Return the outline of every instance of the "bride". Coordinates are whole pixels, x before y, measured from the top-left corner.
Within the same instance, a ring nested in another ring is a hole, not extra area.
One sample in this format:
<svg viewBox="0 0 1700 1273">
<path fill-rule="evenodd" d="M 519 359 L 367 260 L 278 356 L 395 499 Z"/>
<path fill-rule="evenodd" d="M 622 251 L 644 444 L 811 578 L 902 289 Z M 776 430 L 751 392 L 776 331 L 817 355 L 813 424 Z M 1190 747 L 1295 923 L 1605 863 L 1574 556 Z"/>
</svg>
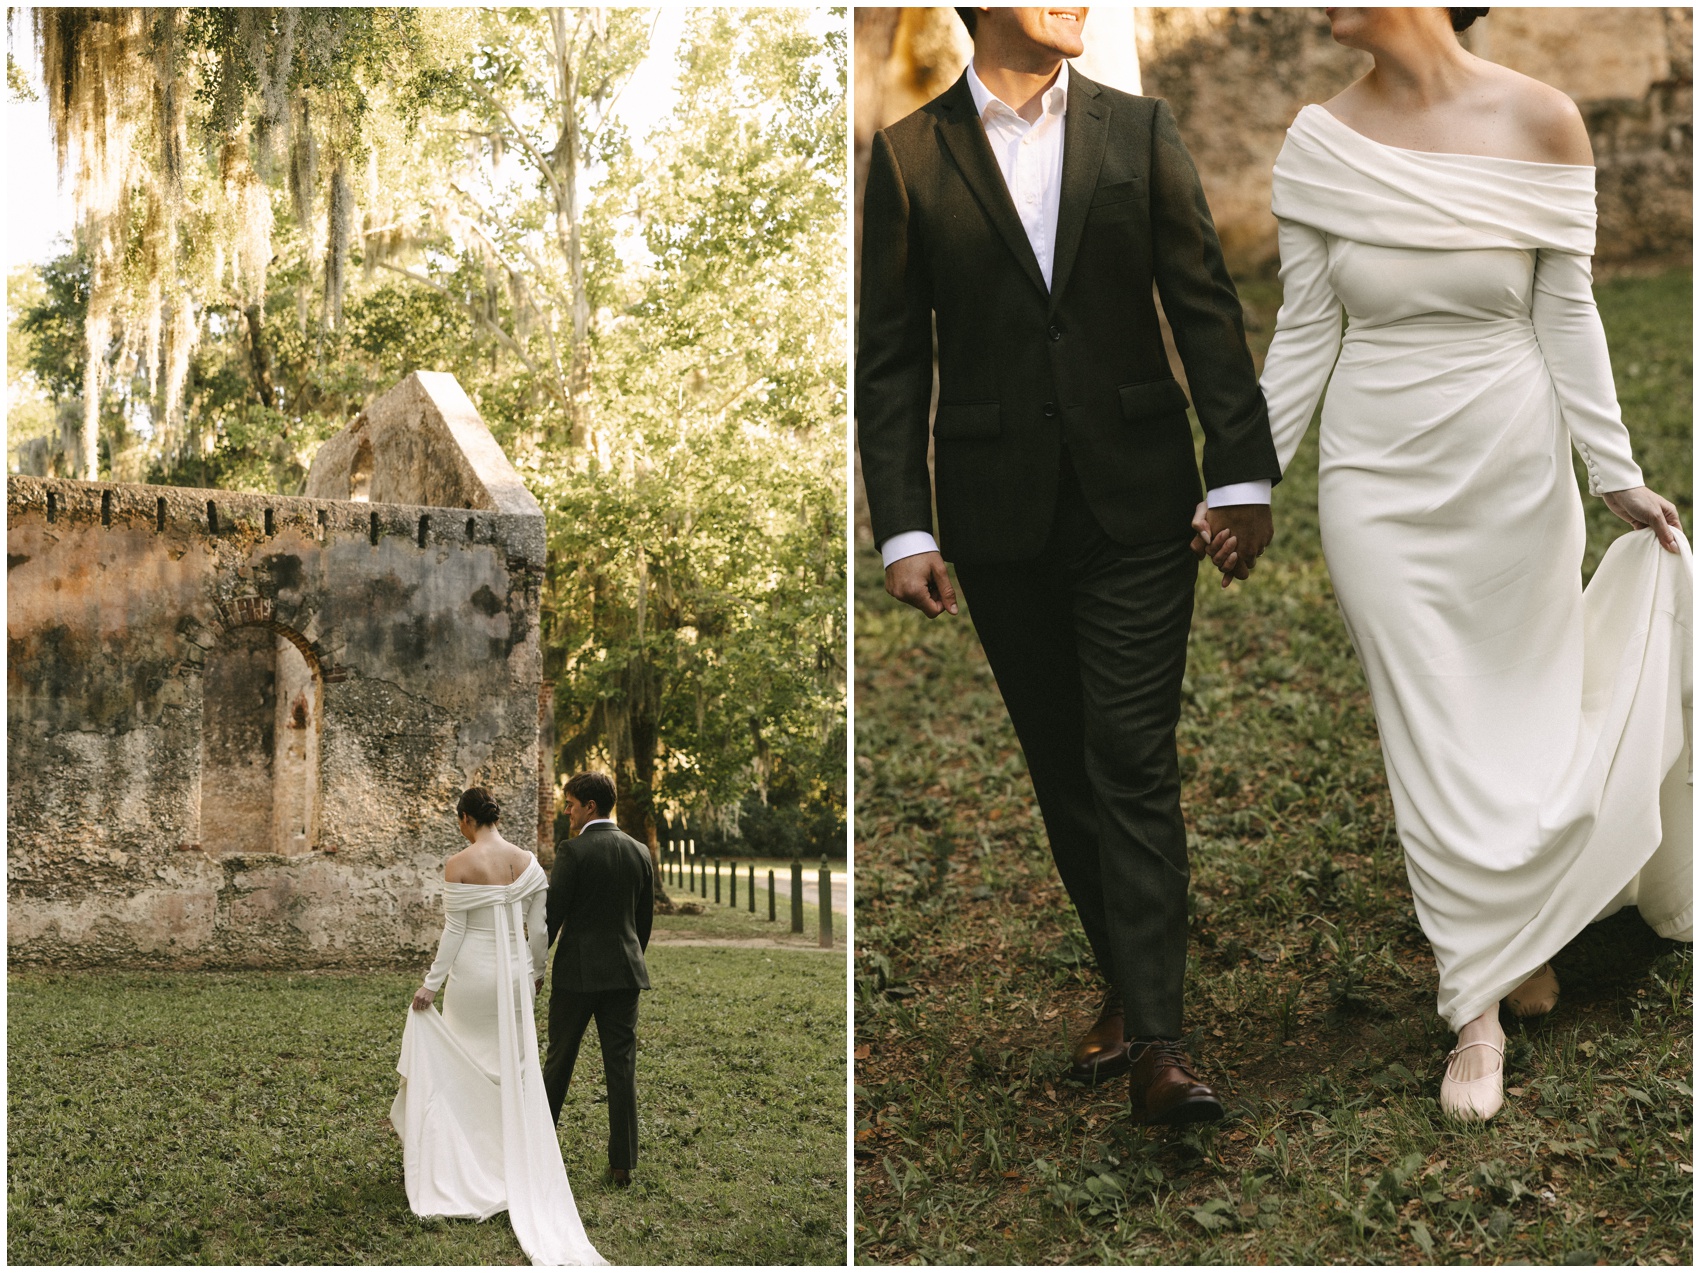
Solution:
<svg viewBox="0 0 1700 1273">
<path fill-rule="evenodd" d="M 397 1067 L 403 1079 L 389 1116 L 402 1142 L 409 1207 L 418 1215 L 485 1219 L 506 1209 L 517 1239 L 534 1264 L 606 1264 L 585 1235 L 567 1179 L 543 1084 L 535 1032 L 534 993 L 541 986 L 547 942 L 545 902 L 548 881 L 535 856 L 505 841 L 496 830 L 500 808 L 483 787 L 466 790 L 457 807 L 460 831 L 471 845 L 447 860 L 443 900 L 447 916 L 436 960 L 412 1001 Z M 446 988 L 446 1006 L 440 1015 L 432 1006 L 437 990 Z"/>
<path fill-rule="evenodd" d="M 1549 960 L 1591 921 L 1632 902 L 1661 936 L 1692 940 L 1690 552 L 1673 505 L 1645 487 L 1619 413 L 1603 331 L 1590 289 L 1595 226 L 1593 158 L 1581 116 L 1563 93 L 1465 52 L 1454 34 L 1487 10 L 1342 8 L 1327 10 L 1335 40 L 1374 55 L 1374 69 L 1329 102 L 1301 110 L 1273 170 L 1284 298 L 1262 379 L 1281 465 L 1289 465 L 1326 383 L 1318 472 L 1322 543 L 1334 590 L 1371 690 L 1410 886 L 1439 971 L 1438 1010 L 1459 1036 L 1441 1085 L 1442 1109 L 1463 1119 L 1489 1119 L 1503 1104 L 1500 1002 L 1523 1018 L 1553 1009 L 1559 990 Z M 1614 542 L 1583 593 L 1584 520 L 1568 449 L 1575 445 L 1591 492 L 1634 529 Z M 1230 539 L 1212 546 L 1216 565 L 1244 577 Z"/>
</svg>

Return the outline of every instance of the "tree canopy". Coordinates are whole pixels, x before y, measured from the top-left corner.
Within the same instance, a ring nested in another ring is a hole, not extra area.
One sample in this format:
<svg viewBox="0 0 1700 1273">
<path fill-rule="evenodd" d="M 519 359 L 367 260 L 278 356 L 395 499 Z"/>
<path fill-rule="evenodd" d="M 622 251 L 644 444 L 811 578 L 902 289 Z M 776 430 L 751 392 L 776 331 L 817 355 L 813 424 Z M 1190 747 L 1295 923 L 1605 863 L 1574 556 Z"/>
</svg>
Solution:
<svg viewBox="0 0 1700 1273">
<path fill-rule="evenodd" d="M 837 850 L 844 803 L 845 29 L 843 12 L 773 9 L 690 10 L 677 43 L 674 107 L 647 137 L 631 137 L 619 104 L 651 50 L 658 12 L 626 9 L 36 9 L 35 53 L 78 223 L 71 252 L 11 281 L 12 379 L 37 391 L 12 399 L 13 463 L 82 476 L 298 492 L 316 447 L 373 395 L 419 367 L 455 373 L 546 510 L 552 551 L 542 622 L 563 769 L 601 763 L 615 771 L 626 828 L 651 838 L 659 810 L 686 810 L 726 834 L 748 813 L 783 852 Z"/>
</svg>

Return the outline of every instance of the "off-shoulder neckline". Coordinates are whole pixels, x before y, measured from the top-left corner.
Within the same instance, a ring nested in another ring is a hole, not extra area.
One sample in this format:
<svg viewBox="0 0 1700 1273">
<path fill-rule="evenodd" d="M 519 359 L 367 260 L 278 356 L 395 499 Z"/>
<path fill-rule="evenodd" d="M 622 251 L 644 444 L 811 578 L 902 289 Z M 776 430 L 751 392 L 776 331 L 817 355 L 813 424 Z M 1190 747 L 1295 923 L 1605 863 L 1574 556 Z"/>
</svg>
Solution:
<svg viewBox="0 0 1700 1273">
<path fill-rule="evenodd" d="M 443 880 L 445 885 L 463 888 L 507 889 L 516 884 L 535 866 L 541 869 L 540 864 L 535 853 L 529 853 L 531 861 L 514 880 L 503 884 L 490 884 Z"/>
<path fill-rule="evenodd" d="M 1438 158 L 1476 160 L 1534 168 L 1574 171 L 1595 171 L 1595 165 L 1564 164 L 1527 160 L 1502 156 L 1439 151 L 1429 151 L 1391 145 L 1369 136 L 1347 124 L 1320 103 L 1306 104 L 1299 114 L 1315 111 L 1352 136 L 1377 147 L 1402 154 Z"/>
</svg>

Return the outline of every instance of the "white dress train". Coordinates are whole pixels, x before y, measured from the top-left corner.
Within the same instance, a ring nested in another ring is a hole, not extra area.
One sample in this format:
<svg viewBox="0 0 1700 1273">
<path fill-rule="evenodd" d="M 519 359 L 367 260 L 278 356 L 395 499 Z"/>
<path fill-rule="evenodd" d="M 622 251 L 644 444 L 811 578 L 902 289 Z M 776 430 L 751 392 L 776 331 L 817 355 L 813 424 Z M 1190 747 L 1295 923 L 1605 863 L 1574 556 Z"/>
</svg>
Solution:
<svg viewBox="0 0 1700 1273">
<path fill-rule="evenodd" d="M 544 912 L 547 878 L 534 856 L 525 871 L 511 885 L 444 884 L 446 923 L 437 958 L 424 984 L 444 991 L 444 1010 L 408 1011 L 397 1069 L 403 1078 L 389 1116 L 401 1140 L 409 1207 L 418 1215 L 485 1219 L 505 1209 L 520 1245 L 534 1265 L 606 1265 L 585 1234 L 566 1174 L 542 1079 L 533 1008 L 533 981 L 541 970 L 547 946 Z"/>
<path fill-rule="evenodd" d="M 1691 552 L 1664 552 L 1649 529 L 1620 535 L 1583 591 L 1584 519 L 1569 454 L 1574 443 L 1594 494 L 1642 485 L 1619 412 L 1603 332 L 1590 288 L 1595 219 L 1592 167 L 1404 150 L 1372 141 L 1313 104 L 1292 124 L 1273 172 L 1284 297 L 1262 379 L 1282 468 L 1288 466 L 1324 390 L 1318 497 L 1323 548 L 1343 617 L 1368 679 L 1416 911 L 1438 962 L 1440 1013 L 1455 1030 L 1493 1005 L 1594 920 L 1632 902 L 1660 935 L 1692 939 Z"/>
</svg>

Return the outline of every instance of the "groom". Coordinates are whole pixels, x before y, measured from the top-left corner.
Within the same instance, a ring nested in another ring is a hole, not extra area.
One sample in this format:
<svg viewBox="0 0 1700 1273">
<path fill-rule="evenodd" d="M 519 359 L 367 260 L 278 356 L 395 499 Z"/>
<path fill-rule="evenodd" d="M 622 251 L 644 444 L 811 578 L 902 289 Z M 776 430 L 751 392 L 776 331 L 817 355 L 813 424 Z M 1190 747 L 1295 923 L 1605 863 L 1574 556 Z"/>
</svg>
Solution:
<svg viewBox="0 0 1700 1273">
<path fill-rule="evenodd" d="M 612 781 L 602 773 L 575 774 L 565 785 L 565 805 L 571 836 L 558 839 L 546 902 L 547 938 L 556 945 L 543 1078 L 553 1120 L 558 1121 L 585 1030 L 594 1017 L 602 1053 L 608 1097 L 610 1170 L 616 1185 L 629 1186 L 637 1157 L 636 1031 L 639 992 L 650 988 L 644 956 L 653 920 L 653 875 L 649 851 L 610 820 L 616 797 Z"/>
<path fill-rule="evenodd" d="M 1097 1022 L 1074 1055 L 1074 1075 L 1089 1080 L 1130 1072 L 1132 1114 L 1138 1122 L 1181 1123 L 1221 1117 L 1221 1105 L 1180 1045 L 1189 877 L 1175 740 L 1198 557 L 1207 547 L 1231 577 L 1244 578 L 1272 537 L 1268 492 L 1280 473 L 1235 294 L 1196 173 L 1165 102 L 1100 87 L 1065 61 L 1081 53 L 1085 8 L 958 9 L 975 43 L 971 67 L 946 93 L 875 137 L 865 193 L 856 403 L 865 489 L 890 594 L 931 616 L 958 612 L 943 556 L 948 553 L 1025 754 L 1056 862 L 1109 989 Z M 1182 389 L 1172 376 L 1153 300 L 1154 283 L 1174 333 L 1204 434 L 1205 506 Z M 928 452 L 935 341 L 939 397 L 932 423 L 934 482 L 929 486 Z"/>
</svg>

